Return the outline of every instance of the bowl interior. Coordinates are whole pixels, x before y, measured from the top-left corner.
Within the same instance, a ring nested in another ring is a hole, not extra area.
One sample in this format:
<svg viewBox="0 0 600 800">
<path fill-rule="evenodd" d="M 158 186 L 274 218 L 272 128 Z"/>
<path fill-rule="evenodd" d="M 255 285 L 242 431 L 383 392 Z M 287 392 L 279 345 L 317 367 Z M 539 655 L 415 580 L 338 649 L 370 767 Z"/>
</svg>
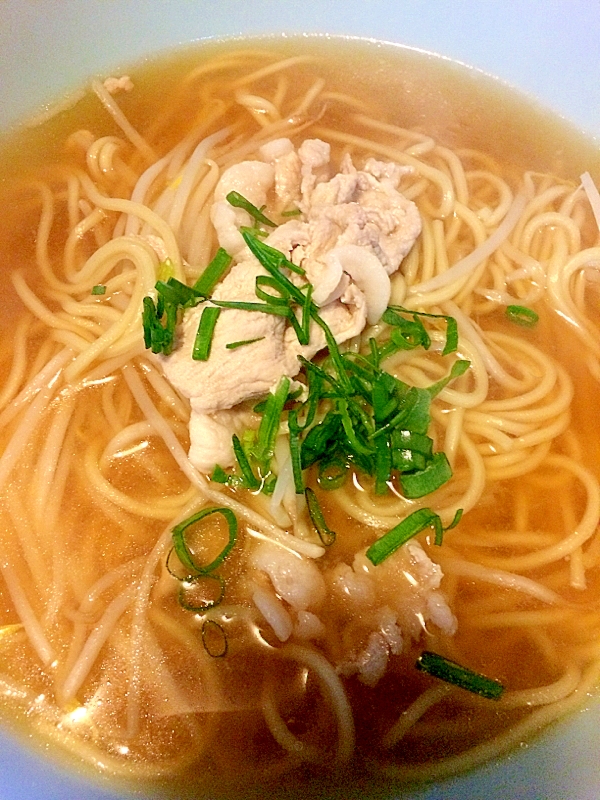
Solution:
<svg viewBox="0 0 600 800">
<path fill-rule="evenodd" d="M 592 135 L 600 135 L 600 14 L 585 2 L 555 2 L 551 4 L 530 0 L 518 4 L 440 3 L 416 2 L 408 4 L 378 0 L 349 4 L 335 0 L 325 3 L 260 1 L 242 6 L 237 0 L 196 0 L 170 0 L 168 7 L 148 0 L 97 1 L 67 0 L 56 4 L 6 0 L 0 7 L 0 130 L 48 107 L 93 74 L 111 71 L 165 48 L 201 38 L 282 32 L 350 35 L 392 41 L 438 53 L 497 76 L 524 91 Z M 531 743 L 501 761 L 434 786 L 411 789 L 399 794 L 407 800 L 459 800 L 478 797 L 494 800 L 546 798 L 550 800 L 589 800 L 600 795 L 597 754 L 600 743 L 600 704 L 590 701 L 590 708 L 556 724 Z M 7 800 L 28 796 L 59 800 L 76 797 L 82 800 L 116 800 L 124 795 L 104 785 L 93 785 L 7 734 L 0 734 L 0 794 Z"/>
</svg>

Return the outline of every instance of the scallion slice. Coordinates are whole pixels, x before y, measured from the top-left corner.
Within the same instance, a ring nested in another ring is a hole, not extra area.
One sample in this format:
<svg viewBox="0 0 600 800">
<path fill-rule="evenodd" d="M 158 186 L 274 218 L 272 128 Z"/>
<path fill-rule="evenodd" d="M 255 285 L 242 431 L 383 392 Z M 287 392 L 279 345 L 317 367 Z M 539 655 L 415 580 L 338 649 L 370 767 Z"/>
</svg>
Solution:
<svg viewBox="0 0 600 800">
<path fill-rule="evenodd" d="M 320 326 L 324 333 L 331 360 L 337 371 L 337 378 L 345 392 L 352 392 L 352 386 L 345 367 L 345 363 L 342 357 L 337 343 L 329 327 L 326 323 L 320 316 L 315 306 L 311 312 L 312 319 Z"/>
<path fill-rule="evenodd" d="M 432 398 L 436 396 L 444 389 L 446 385 L 456 378 L 464 374 L 470 366 L 471 361 L 459 359 L 453 363 L 449 375 L 434 384 L 430 385 L 427 389 Z"/>
<path fill-rule="evenodd" d="M 326 522 L 315 493 L 309 486 L 305 490 L 305 496 L 308 510 L 311 521 L 317 532 L 321 541 L 326 547 L 332 545 L 336 538 L 336 532 L 330 529 Z"/>
<path fill-rule="evenodd" d="M 255 293 L 258 298 L 270 305 L 276 305 L 289 306 L 289 293 L 271 275 L 258 275 L 255 280 Z M 263 289 L 264 286 L 275 289 L 275 294 L 268 292 Z"/>
<path fill-rule="evenodd" d="M 439 488 L 452 478 L 452 470 L 445 453 L 440 451 L 433 454 L 431 460 L 424 469 L 411 473 L 403 473 L 400 477 L 400 483 L 404 496 L 411 499 L 419 498 L 429 494 Z"/>
<path fill-rule="evenodd" d="M 354 423 L 350 415 L 349 410 L 350 406 L 348 400 L 344 399 L 339 399 L 336 404 L 336 410 L 340 417 L 343 429 L 351 449 L 354 454 L 368 456 L 374 454 L 374 449 L 372 445 L 365 441 L 361 441 L 361 437 L 357 433 Z"/>
<path fill-rule="evenodd" d="M 320 460 L 317 478 L 317 482 L 320 488 L 329 491 L 335 490 L 341 487 L 345 482 L 348 475 L 349 465 L 346 461 L 339 457 L 334 456 L 325 460 Z"/>
<path fill-rule="evenodd" d="M 98 284 L 93 286 L 91 290 L 91 294 L 95 296 L 101 296 L 105 294 L 106 292 L 106 286 L 101 284 Z"/>
<path fill-rule="evenodd" d="M 451 522 L 447 527 L 442 530 L 447 531 L 457 526 L 461 519 L 465 509 L 458 508 Z M 436 544 L 441 544 L 441 541 L 436 540 Z"/>
<path fill-rule="evenodd" d="M 441 655 L 428 651 L 424 651 L 417 660 L 416 665 L 417 669 L 451 684 L 488 699 L 498 700 L 504 692 L 504 686 L 498 681 L 471 670 Z"/>
<path fill-rule="evenodd" d="M 234 434 L 232 438 L 232 443 L 235 456 L 241 471 L 245 487 L 254 490 L 259 489 L 261 484 L 260 480 L 254 473 L 251 466 L 245 451 L 238 437 Z"/>
<path fill-rule="evenodd" d="M 206 306 L 202 312 L 192 351 L 192 359 L 198 361 L 207 361 L 210 355 L 214 331 L 221 309 L 214 306 Z"/>
<path fill-rule="evenodd" d="M 396 429 L 392 434 L 392 445 L 396 448 L 404 448 L 428 458 L 432 457 L 433 453 L 433 441 L 429 436 L 418 433 L 412 430 Z"/>
<path fill-rule="evenodd" d="M 232 258 L 223 248 L 219 248 L 214 257 L 192 287 L 197 294 L 204 297 L 209 297 L 217 283 L 220 281 L 231 264 Z"/>
<path fill-rule="evenodd" d="M 142 321 L 145 347 L 149 350 L 152 346 L 154 329 L 158 323 L 155 304 L 153 300 L 150 296 L 143 297 L 142 314 Z"/>
<path fill-rule="evenodd" d="M 225 345 L 226 349 L 232 350 L 235 349 L 264 340 L 264 336 L 257 337 L 250 339 L 237 341 L 228 343 Z"/>
<path fill-rule="evenodd" d="M 446 340 L 442 355 L 447 355 L 457 350 L 458 346 L 458 327 L 456 319 L 452 316 L 413 311 L 400 306 L 389 306 L 381 319 L 391 325 L 399 325 L 402 330 L 402 314 L 411 316 L 415 324 L 421 324 L 419 319 L 420 317 L 443 320 L 446 324 Z M 429 339 L 428 334 L 417 333 L 417 328 L 414 329 L 417 341 L 421 336 L 425 342 Z"/>
<path fill-rule="evenodd" d="M 220 465 L 215 465 L 212 473 L 210 477 L 210 481 L 222 484 L 228 484 L 230 476 L 226 473 Z"/>
<path fill-rule="evenodd" d="M 227 301 L 211 300 L 214 306 L 220 308 L 227 308 L 253 312 L 260 312 L 289 318 L 291 312 L 289 306 L 283 306 L 275 304 L 260 303 L 249 301 Z"/>
<path fill-rule="evenodd" d="M 174 527 L 172 531 L 173 545 L 175 552 L 183 566 L 191 572 L 190 578 L 197 576 L 206 575 L 212 572 L 223 563 L 236 543 L 238 527 L 237 520 L 233 512 L 225 507 L 210 507 L 202 509 Z M 228 528 L 228 541 L 220 553 L 209 564 L 199 564 L 187 542 L 186 533 L 190 527 L 200 522 L 207 517 L 214 514 L 220 514 L 225 518 Z"/>
<path fill-rule="evenodd" d="M 297 411 L 293 408 L 289 413 L 288 418 L 290 454 L 295 490 L 296 494 L 303 494 L 305 490 L 301 458 L 300 432 L 300 428 L 298 424 Z"/>
<path fill-rule="evenodd" d="M 302 307 L 300 323 L 292 309 L 290 315 L 289 320 L 295 331 L 299 343 L 304 346 L 309 344 L 310 338 L 310 322 L 313 308 L 312 299 L 312 285 L 309 284 Z"/>
<path fill-rule="evenodd" d="M 263 212 L 237 191 L 231 191 L 226 195 L 226 199 L 229 204 L 235 207 L 243 209 L 259 223 L 272 227 L 277 227 L 277 225 L 265 216 Z"/>
<path fill-rule="evenodd" d="M 423 508 L 415 511 L 386 533 L 371 545 L 366 552 L 367 558 L 376 566 L 384 561 L 403 545 L 423 530 L 429 527 L 441 527 L 440 517 L 429 508 Z"/>
<path fill-rule="evenodd" d="M 398 349 L 413 349 L 420 346 L 427 350 L 431 345 L 431 340 L 423 324 L 415 313 L 413 321 L 406 319 L 395 313 L 392 309 L 388 308 L 384 313 L 382 317 L 382 321 L 393 326 L 390 335 L 391 340 Z"/>
<path fill-rule="evenodd" d="M 178 306 L 194 305 L 198 302 L 199 296 L 193 289 L 175 278 L 171 277 L 166 281 L 160 280 L 156 282 L 155 287 L 156 291 L 164 298 L 165 302 Z"/>
<path fill-rule="evenodd" d="M 289 393 L 290 381 L 287 377 L 283 377 L 280 381 L 275 392 L 269 394 L 260 424 L 254 454 L 259 463 L 267 465 L 273 455 L 276 440 L 279 429 L 283 409 Z"/>
<path fill-rule="evenodd" d="M 301 451 L 302 461 L 302 468 L 305 469 L 316 463 L 330 454 L 339 440 L 342 427 L 340 416 L 329 412 L 322 421 L 310 428 L 302 443 Z"/>
<path fill-rule="evenodd" d="M 523 327 L 533 328 L 539 322 L 539 315 L 532 309 L 528 307 L 520 305 L 509 305 L 506 309 L 505 314 L 510 321 Z"/>
<path fill-rule="evenodd" d="M 375 495 L 382 495 L 388 492 L 388 483 L 391 478 L 393 462 L 392 455 L 391 442 L 389 436 L 381 436 L 375 440 L 376 447 L 375 450 Z"/>
<path fill-rule="evenodd" d="M 159 295 L 156 305 L 151 297 L 147 296 L 143 298 L 142 321 L 145 346 L 153 352 L 169 355 L 172 349 L 177 318 L 177 306 L 170 303 L 165 304 L 163 298 Z M 162 321 L 165 316 L 164 326 Z"/>
<path fill-rule="evenodd" d="M 302 268 L 289 261 L 282 252 L 260 241 L 257 237 L 255 232 L 244 228 L 241 232 L 246 243 L 261 265 L 273 276 L 283 278 L 284 276 L 280 273 L 280 269 L 284 267 L 297 274 L 304 276 L 305 272 Z M 297 287 L 290 283 L 295 290 Z"/>
</svg>

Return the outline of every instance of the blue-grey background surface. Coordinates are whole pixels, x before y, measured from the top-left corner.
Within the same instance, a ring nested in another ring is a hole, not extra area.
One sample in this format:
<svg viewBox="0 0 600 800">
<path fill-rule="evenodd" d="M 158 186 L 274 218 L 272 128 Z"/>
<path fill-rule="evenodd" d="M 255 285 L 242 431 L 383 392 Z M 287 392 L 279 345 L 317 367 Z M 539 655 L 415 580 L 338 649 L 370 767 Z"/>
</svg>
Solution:
<svg viewBox="0 0 600 800">
<path fill-rule="evenodd" d="M 282 32 L 343 34 L 387 40 L 443 54 L 497 76 L 524 91 L 600 140 L 600 3 L 596 0 L 525 0 L 454 0 L 263 0 L 0 0 L 0 130 L 39 110 L 93 74 L 119 68 L 155 51 L 201 38 Z M 389 794 L 407 800 L 600 800 L 600 703 L 589 710 L 565 720 L 510 757 L 479 769 L 472 774 L 403 794 Z M 10 738 L 0 734 L 0 800 L 116 800 L 114 791 L 93 785 Z"/>
</svg>

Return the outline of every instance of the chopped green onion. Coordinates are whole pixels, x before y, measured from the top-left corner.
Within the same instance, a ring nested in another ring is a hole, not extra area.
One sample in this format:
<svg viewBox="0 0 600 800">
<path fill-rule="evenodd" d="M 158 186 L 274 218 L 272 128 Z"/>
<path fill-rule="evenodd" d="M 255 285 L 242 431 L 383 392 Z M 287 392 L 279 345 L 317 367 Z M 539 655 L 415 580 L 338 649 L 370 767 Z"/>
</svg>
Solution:
<svg viewBox="0 0 600 800">
<path fill-rule="evenodd" d="M 315 420 L 321 399 L 322 380 L 318 372 L 311 370 L 312 362 L 308 362 L 299 357 L 301 363 L 311 364 L 306 370 L 306 374 L 308 393 L 306 400 L 302 402 L 300 407 L 303 413 L 304 418 L 304 422 L 301 426 L 302 431 L 308 430 Z"/>
<path fill-rule="evenodd" d="M 100 296 L 105 294 L 106 292 L 106 286 L 101 284 L 97 284 L 92 287 L 91 292 L 92 295 Z"/>
<path fill-rule="evenodd" d="M 289 411 L 288 419 L 289 435 L 289 443 L 293 477 L 296 494 L 303 494 L 305 490 L 301 458 L 301 448 L 299 436 L 300 432 L 297 416 L 297 411 L 293 409 Z"/>
<path fill-rule="evenodd" d="M 336 409 L 340 416 L 343 428 L 350 446 L 354 454 L 368 456 L 374 454 L 374 448 L 368 443 L 363 443 L 355 428 L 355 424 L 352 419 L 349 412 L 349 402 L 345 399 L 339 399 L 336 404 Z"/>
<path fill-rule="evenodd" d="M 280 284 L 276 279 L 269 275 L 258 275 L 255 280 L 255 293 L 258 298 L 270 305 L 284 305 L 289 307 L 290 294 Z M 263 290 L 262 286 L 267 286 L 276 290 L 276 294 L 272 294 Z"/>
<path fill-rule="evenodd" d="M 210 481 L 222 484 L 227 484 L 229 481 L 229 477 L 227 473 L 218 465 L 216 464 L 210 477 Z"/>
<path fill-rule="evenodd" d="M 161 294 L 157 293 L 156 304 L 156 315 L 158 319 L 162 319 L 165 312 L 165 306 L 167 305 L 164 298 Z"/>
<path fill-rule="evenodd" d="M 321 422 L 310 428 L 301 446 L 302 468 L 305 469 L 309 467 L 331 453 L 336 444 L 339 440 L 342 427 L 340 416 L 329 412 Z"/>
<path fill-rule="evenodd" d="M 388 490 L 388 483 L 392 475 L 392 469 L 393 463 L 390 437 L 383 436 L 376 439 L 375 445 L 375 494 L 380 495 L 385 494 Z"/>
<path fill-rule="evenodd" d="M 428 458 L 432 457 L 433 453 L 433 441 L 429 436 L 418 433 L 412 430 L 396 429 L 392 434 L 392 443 L 395 448 L 404 448 Z"/>
<path fill-rule="evenodd" d="M 268 236 L 268 232 L 258 227 L 256 221 L 253 227 L 243 226 L 239 227 L 239 231 L 242 235 L 247 232 L 248 233 L 255 237 L 260 241 Z"/>
<path fill-rule="evenodd" d="M 299 356 L 306 378 L 306 396 L 288 411 L 291 455 L 295 490 L 306 494 L 303 471 L 314 464 L 319 464 L 319 485 L 329 488 L 342 483 L 350 469 L 358 469 L 374 478 L 376 492 L 382 494 L 388 491 L 392 479 L 397 480 L 408 498 L 418 498 L 436 490 L 451 478 L 452 470 L 444 453 L 433 453 L 433 442 L 427 434 L 431 421 L 430 406 L 433 397 L 468 369 L 469 361 L 459 359 L 455 361 L 446 377 L 427 388 L 411 386 L 380 369 L 382 360 L 398 350 L 418 347 L 429 348 L 432 341 L 423 321 L 427 318 L 443 320 L 447 326 L 443 356 L 456 351 L 458 345 L 458 327 L 454 317 L 413 311 L 399 306 L 389 306 L 382 318 L 391 327 L 390 338 L 381 345 L 372 337 L 369 342 L 370 354 L 342 351 L 312 298 L 312 284 L 298 285 L 287 275 L 287 269 L 304 276 L 304 270 L 294 264 L 281 252 L 260 240 L 257 229 L 244 228 L 240 231 L 248 247 L 268 274 L 258 276 L 254 284 L 257 302 L 214 300 L 211 307 L 266 313 L 287 318 L 301 344 L 309 343 L 311 321 L 323 329 L 328 355 L 320 367 Z M 234 449 L 242 477 L 219 470 L 214 470 L 213 479 L 218 482 L 271 492 L 276 480 L 270 466 L 285 405 L 295 401 L 289 395 L 289 380 L 255 408 L 262 416 L 256 440 L 243 446 L 234 436 Z M 207 321 L 203 337 L 198 330 L 200 355 L 207 358 L 213 330 Z M 263 214 L 235 192 L 230 199 L 234 205 Z M 230 342 L 224 347 L 232 349 L 258 341 L 264 337 Z M 429 520 L 436 530 L 436 542 L 441 541 L 443 529 L 438 516 Z M 205 289 L 197 283 L 190 291 L 197 298 Z M 162 338 L 170 338 L 162 329 L 154 334 L 162 347 Z M 174 299 L 167 291 L 158 302 Z M 146 337 L 153 342 L 152 331 Z M 157 304 L 156 315 L 162 314 Z"/>
<path fill-rule="evenodd" d="M 425 650 L 418 658 L 415 666 L 420 670 L 453 685 L 488 699 L 498 700 L 504 692 L 504 688 L 501 682 L 473 671 L 441 655 Z"/>
<path fill-rule="evenodd" d="M 163 353 L 168 356 L 171 353 L 175 336 L 175 331 L 177 323 L 177 307 L 168 303 L 165 308 L 165 315 L 166 317 L 165 328 L 163 336 Z"/>
<path fill-rule="evenodd" d="M 406 473 L 412 473 L 423 470 L 427 465 L 427 458 L 422 454 L 414 450 L 406 448 L 397 448 L 393 447 L 392 452 L 392 467 L 401 474 Z"/>
<path fill-rule="evenodd" d="M 320 316 L 315 307 L 311 314 L 313 320 L 320 326 L 324 333 L 330 357 L 337 371 L 337 377 L 342 386 L 345 391 L 350 391 L 352 387 L 345 368 L 345 363 L 342 357 L 337 343 L 329 327 Z"/>
<path fill-rule="evenodd" d="M 261 211 L 242 195 L 236 191 L 230 191 L 226 196 L 226 200 L 233 206 L 244 210 L 248 213 L 258 222 L 271 227 L 277 227 L 277 225 L 265 216 Z"/>
<path fill-rule="evenodd" d="M 310 487 L 305 488 L 305 496 L 308 510 L 311 521 L 317 532 L 321 541 L 326 547 L 332 545 L 336 538 L 336 533 L 328 527 L 316 496 L 314 492 Z"/>
<path fill-rule="evenodd" d="M 232 350 L 240 347 L 258 342 L 264 340 L 265 336 L 261 336 L 246 340 L 242 340 L 229 343 L 225 345 L 226 349 Z"/>
<path fill-rule="evenodd" d="M 380 360 L 381 362 L 381 356 L 377 342 L 374 337 L 370 337 L 369 340 L 370 355 L 370 359 L 375 369 L 379 370 Z"/>
<path fill-rule="evenodd" d="M 205 297 L 209 297 L 217 283 L 220 281 L 231 264 L 232 258 L 223 248 L 219 248 L 213 258 L 196 281 L 192 288 L 199 295 Z"/>
<path fill-rule="evenodd" d="M 430 416 L 429 412 L 430 402 L 426 391 L 415 387 L 407 387 L 406 391 L 402 389 L 395 401 L 398 409 L 394 416 L 372 432 L 371 438 L 375 438 L 393 431 L 400 426 L 421 433 L 425 433 L 429 426 Z"/>
<path fill-rule="evenodd" d="M 256 235 L 256 232 L 244 228 L 241 232 L 244 239 L 250 250 L 260 263 L 269 273 L 275 277 L 285 277 L 278 271 L 283 267 L 300 275 L 305 276 L 305 270 L 289 261 L 282 252 L 259 240 Z M 298 289 L 293 284 L 289 284 L 295 289 Z"/>
<path fill-rule="evenodd" d="M 165 302 L 171 303 L 177 306 L 195 305 L 198 301 L 199 297 L 197 292 L 180 281 L 172 277 L 165 281 L 157 280 L 155 287 L 158 293 L 164 298 Z"/>
<path fill-rule="evenodd" d="M 397 411 L 401 399 L 398 395 L 401 388 L 400 382 L 390 374 L 385 372 L 380 372 L 372 382 L 371 397 L 374 418 L 377 423 L 385 423 L 393 413 Z"/>
<path fill-rule="evenodd" d="M 282 412 L 289 393 L 290 381 L 287 377 L 282 377 L 275 392 L 269 394 L 259 428 L 256 446 L 254 448 L 254 455 L 259 463 L 267 465 L 273 455 L 276 440 L 279 430 Z"/>
<path fill-rule="evenodd" d="M 539 320 L 539 315 L 532 309 L 528 307 L 519 305 L 508 305 L 505 311 L 507 318 L 512 322 L 524 327 L 534 328 Z"/>
<path fill-rule="evenodd" d="M 423 508 L 415 511 L 373 543 L 368 549 L 366 553 L 367 558 L 376 566 L 385 560 L 404 544 L 426 528 L 439 526 L 441 529 L 441 521 L 438 515 L 428 508 Z"/>
<path fill-rule="evenodd" d="M 154 328 L 157 323 L 157 317 L 155 304 L 151 297 L 147 296 L 143 298 L 142 319 L 145 347 L 149 350 L 152 346 Z"/>
<path fill-rule="evenodd" d="M 191 577 L 209 574 L 222 564 L 236 543 L 238 526 L 236 517 L 231 510 L 225 507 L 210 507 L 198 511 L 172 529 L 173 546 L 182 565 L 193 573 Z M 213 514 L 220 514 L 225 518 L 228 528 L 228 542 L 219 554 L 208 565 L 198 564 L 186 540 L 186 531 L 192 526 Z"/>
<path fill-rule="evenodd" d="M 241 301 L 226 301 L 212 300 L 213 306 L 221 308 L 227 308 L 247 311 L 252 312 L 260 312 L 289 318 L 291 312 L 288 306 L 280 306 L 275 304 L 271 304 Z"/>
<path fill-rule="evenodd" d="M 203 621 L 201 629 L 201 637 L 204 648 L 209 655 L 214 658 L 222 658 L 226 656 L 228 652 L 228 642 L 226 634 L 221 625 L 214 620 L 208 618 Z"/>
<path fill-rule="evenodd" d="M 389 307 L 382 316 L 382 321 L 393 326 L 390 335 L 391 340 L 398 349 L 413 349 L 420 346 L 428 350 L 431 344 L 431 340 L 423 324 L 414 313 L 413 320 L 408 320 L 402 317 Z"/>
<path fill-rule="evenodd" d="M 177 307 L 169 303 L 165 305 L 159 295 L 156 305 L 151 297 L 147 296 L 143 298 L 142 321 L 145 346 L 154 352 L 169 355 L 172 350 L 175 329 L 177 321 Z M 164 327 L 161 320 L 166 313 L 166 318 Z"/>
<path fill-rule="evenodd" d="M 349 465 L 341 458 L 334 457 L 328 460 L 320 460 L 317 478 L 317 482 L 320 488 L 329 491 L 338 489 L 344 484 L 347 478 Z"/>
<path fill-rule="evenodd" d="M 260 479 L 255 476 L 245 451 L 238 437 L 234 434 L 232 438 L 233 449 L 239 466 L 242 473 L 243 480 L 246 487 L 252 490 L 256 490 L 260 488 Z"/>
<path fill-rule="evenodd" d="M 312 299 L 312 285 L 309 284 L 302 307 L 301 320 L 299 323 L 292 309 L 289 320 L 295 331 L 299 343 L 304 346 L 309 344 L 310 338 L 310 322 L 313 308 Z"/>
<path fill-rule="evenodd" d="M 410 499 L 414 499 L 419 498 L 431 493 L 451 479 L 452 475 L 452 469 L 444 452 L 435 452 L 432 457 L 431 460 L 424 469 L 411 473 L 404 473 L 399 477 L 403 495 Z"/>
<path fill-rule="evenodd" d="M 434 384 L 433 384 L 426 388 L 432 397 L 437 396 L 448 383 L 465 373 L 470 366 L 471 361 L 459 359 L 453 363 L 449 375 Z"/>
<path fill-rule="evenodd" d="M 266 398 L 265 398 L 254 405 L 253 410 L 255 413 L 259 414 L 263 414 L 266 407 Z"/>
<path fill-rule="evenodd" d="M 462 517 L 464 510 L 460 507 L 455 513 L 453 519 L 449 525 L 442 530 L 447 531 L 452 529 L 458 525 Z M 437 540 L 435 544 L 438 544 Z M 441 541 L 438 543 L 441 544 Z"/>
<path fill-rule="evenodd" d="M 192 359 L 198 361 L 207 361 L 210 355 L 214 331 L 221 309 L 213 306 L 206 306 L 202 312 L 196 335 L 192 352 Z"/>
<path fill-rule="evenodd" d="M 444 320 L 446 324 L 446 340 L 442 355 L 447 355 L 457 350 L 458 346 L 458 327 L 456 319 L 452 316 L 413 311 L 400 306 L 389 306 L 381 319 L 388 324 L 399 327 L 403 330 L 403 323 L 407 321 L 399 315 L 403 314 L 412 316 L 414 325 L 420 324 L 419 317 Z M 429 338 L 428 334 L 418 333 L 418 327 L 414 328 L 411 327 L 406 330 L 412 331 L 417 340 L 422 336 L 425 343 Z M 429 346 L 423 345 L 427 350 Z M 407 342 L 411 341 L 410 336 Z"/>
<path fill-rule="evenodd" d="M 416 387 L 411 387 L 407 395 L 414 399 L 413 403 L 411 399 L 411 404 L 409 412 L 403 419 L 398 421 L 402 423 L 402 427 L 421 434 L 426 435 L 429 428 L 430 418 L 431 394 L 427 389 L 419 389 Z"/>
<path fill-rule="evenodd" d="M 441 356 L 444 356 L 457 351 L 458 347 L 458 327 L 457 320 L 451 316 L 446 316 L 447 329 L 446 332 L 446 342 Z"/>
<path fill-rule="evenodd" d="M 337 343 L 328 326 L 318 313 L 318 309 L 310 298 L 311 289 L 309 284 L 308 296 L 279 270 L 283 267 L 304 276 L 304 270 L 291 262 L 279 251 L 260 241 L 250 231 L 243 231 L 243 238 L 251 251 L 262 265 L 275 280 L 283 296 L 287 295 L 303 308 L 303 321 L 300 329 L 302 333 L 298 334 L 299 328 L 289 316 L 301 343 L 307 343 L 308 320 L 308 310 L 311 317 L 323 330 L 330 355 L 337 369 L 339 379 L 347 390 L 351 388 L 343 363 Z"/>
</svg>

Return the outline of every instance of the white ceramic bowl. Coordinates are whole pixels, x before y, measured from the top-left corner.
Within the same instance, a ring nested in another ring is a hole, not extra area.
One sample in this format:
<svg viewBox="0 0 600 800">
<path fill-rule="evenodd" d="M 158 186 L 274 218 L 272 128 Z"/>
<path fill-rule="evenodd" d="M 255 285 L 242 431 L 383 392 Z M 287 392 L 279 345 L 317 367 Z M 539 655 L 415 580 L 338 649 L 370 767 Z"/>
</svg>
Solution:
<svg viewBox="0 0 600 800">
<path fill-rule="evenodd" d="M 157 50 L 202 38 L 278 32 L 342 34 L 387 40 L 438 53 L 497 76 L 568 119 L 593 136 L 600 136 L 600 6 L 588 0 L 517 0 L 505 3 L 482 0 L 256 0 L 17 0 L 1 0 L 0 5 L 0 130 L 82 83 L 89 75 L 116 69 Z M 559 723 L 519 751 L 464 776 L 401 794 L 405 800 L 597 800 L 600 796 L 600 703 L 590 701 L 591 707 Z M 121 800 L 113 789 L 91 784 L 9 736 L 0 734 L 0 799 L 5 800 Z"/>
</svg>

